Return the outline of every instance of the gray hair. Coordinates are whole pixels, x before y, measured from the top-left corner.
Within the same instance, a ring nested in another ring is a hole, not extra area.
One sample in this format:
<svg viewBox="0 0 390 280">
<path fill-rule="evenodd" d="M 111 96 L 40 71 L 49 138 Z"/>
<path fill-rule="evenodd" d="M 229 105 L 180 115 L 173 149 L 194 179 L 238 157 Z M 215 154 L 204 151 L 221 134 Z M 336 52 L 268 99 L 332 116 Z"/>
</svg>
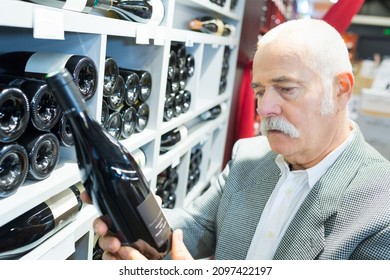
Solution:
<svg viewBox="0 0 390 280">
<path fill-rule="evenodd" d="M 352 66 L 350 61 L 347 47 L 340 33 L 334 28 L 323 20 L 315 19 L 300 19 L 296 20 L 291 20 L 275 27 L 259 39 L 258 47 L 266 45 L 282 38 L 287 42 L 289 42 L 288 47 L 295 46 L 295 50 L 300 50 L 302 60 L 317 73 L 323 84 L 324 91 L 321 109 L 321 115 L 332 114 L 334 110 L 333 97 L 333 90 L 336 75 L 340 73 L 352 72 Z"/>
</svg>

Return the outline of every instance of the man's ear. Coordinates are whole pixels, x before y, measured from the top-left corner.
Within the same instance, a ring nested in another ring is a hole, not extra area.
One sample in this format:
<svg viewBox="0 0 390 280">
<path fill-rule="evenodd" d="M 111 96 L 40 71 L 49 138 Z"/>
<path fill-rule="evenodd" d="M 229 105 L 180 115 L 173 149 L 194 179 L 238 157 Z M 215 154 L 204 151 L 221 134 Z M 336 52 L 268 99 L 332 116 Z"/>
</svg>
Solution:
<svg viewBox="0 0 390 280">
<path fill-rule="evenodd" d="M 344 110 L 351 96 L 354 84 L 354 77 L 352 73 L 348 72 L 343 72 L 345 73 L 341 73 L 336 76 L 337 88 L 336 98 L 336 102 L 338 105 L 338 111 Z"/>
</svg>

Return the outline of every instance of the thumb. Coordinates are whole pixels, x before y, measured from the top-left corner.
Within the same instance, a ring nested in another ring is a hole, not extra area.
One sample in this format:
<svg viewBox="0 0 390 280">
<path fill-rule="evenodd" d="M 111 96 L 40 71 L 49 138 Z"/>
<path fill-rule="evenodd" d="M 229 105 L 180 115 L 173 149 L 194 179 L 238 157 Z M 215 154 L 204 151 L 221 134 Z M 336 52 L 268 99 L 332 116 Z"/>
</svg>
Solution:
<svg viewBox="0 0 390 280">
<path fill-rule="evenodd" d="M 182 230 L 178 229 L 173 232 L 172 238 L 172 242 L 171 255 L 173 260 L 193 260 L 193 258 L 187 249 L 183 241 L 183 234 Z"/>
</svg>

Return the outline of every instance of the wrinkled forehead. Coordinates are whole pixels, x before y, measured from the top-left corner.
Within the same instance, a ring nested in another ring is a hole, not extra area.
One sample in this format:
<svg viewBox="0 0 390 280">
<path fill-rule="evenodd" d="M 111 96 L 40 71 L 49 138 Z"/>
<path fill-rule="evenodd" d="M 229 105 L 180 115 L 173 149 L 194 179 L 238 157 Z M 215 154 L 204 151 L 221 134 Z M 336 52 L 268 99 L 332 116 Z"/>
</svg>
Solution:
<svg viewBox="0 0 390 280">
<path fill-rule="evenodd" d="M 295 48 L 287 46 L 280 44 L 267 44 L 263 45 L 260 45 L 255 54 L 253 62 L 253 70 L 268 70 L 271 68 L 286 68 L 286 71 L 292 68 L 310 67 L 309 62 L 307 58 L 307 51 L 303 48 Z"/>
</svg>

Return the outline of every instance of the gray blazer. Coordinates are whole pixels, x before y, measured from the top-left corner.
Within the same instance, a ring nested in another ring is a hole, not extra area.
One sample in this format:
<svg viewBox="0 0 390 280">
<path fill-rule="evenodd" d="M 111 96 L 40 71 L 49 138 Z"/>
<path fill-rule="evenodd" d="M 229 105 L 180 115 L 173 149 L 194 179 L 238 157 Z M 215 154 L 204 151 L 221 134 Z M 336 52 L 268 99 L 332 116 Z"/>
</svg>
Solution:
<svg viewBox="0 0 390 280">
<path fill-rule="evenodd" d="M 303 260 L 312 259 L 390 259 L 390 163 L 365 142 L 362 134 L 357 127 L 357 135 L 343 153 L 314 186 L 301 206 L 282 239 L 273 259 Z M 217 183 L 213 185 L 187 209 L 166 210 L 166 214 L 173 228 L 181 228 L 184 232 L 184 241 L 195 258 L 203 258 L 214 255 L 216 259 L 245 259 L 253 236 L 265 205 L 280 177 L 280 170 L 275 162 L 276 154 L 270 150 L 266 137 L 259 136 L 240 140 L 234 146 L 231 160 L 217 179 Z"/>
</svg>

